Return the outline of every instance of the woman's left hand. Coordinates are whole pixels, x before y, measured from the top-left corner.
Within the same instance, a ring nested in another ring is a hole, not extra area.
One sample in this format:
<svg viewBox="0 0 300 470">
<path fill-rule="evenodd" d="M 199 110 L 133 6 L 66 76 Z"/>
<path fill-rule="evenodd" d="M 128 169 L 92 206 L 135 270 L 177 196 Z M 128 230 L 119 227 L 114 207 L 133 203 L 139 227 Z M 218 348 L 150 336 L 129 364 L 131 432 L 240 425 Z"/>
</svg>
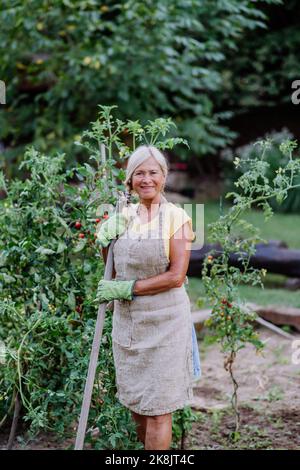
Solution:
<svg viewBox="0 0 300 470">
<path fill-rule="evenodd" d="M 111 281 L 101 279 L 98 285 L 96 298 L 95 298 L 94 302 L 98 302 L 102 303 L 117 299 L 119 300 L 123 299 L 124 300 L 133 300 L 133 291 L 136 280 L 127 281 L 117 280 L 111 280 Z"/>
</svg>

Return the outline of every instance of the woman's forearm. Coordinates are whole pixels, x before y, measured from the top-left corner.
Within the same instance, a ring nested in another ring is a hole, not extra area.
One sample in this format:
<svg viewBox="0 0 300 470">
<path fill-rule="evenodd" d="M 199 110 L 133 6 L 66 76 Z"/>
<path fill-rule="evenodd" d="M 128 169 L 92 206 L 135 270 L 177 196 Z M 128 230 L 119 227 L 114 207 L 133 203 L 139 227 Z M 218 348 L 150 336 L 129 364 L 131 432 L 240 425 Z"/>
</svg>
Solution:
<svg viewBox="0 0 300 470">
<path fill-rule="evenodd" d="M 171 271 L 165 271 L 167 272 L 152 277 L 150 278 L 136 281 L 134 287 L 133 294 L 138 295 L 150 295 L 166 291 L 172 288 L 177 287 L 181 287 L 182 283 L 182 276 L 179 276 L 178 274 Z"/>
<path fill-rule="evenodd" d="M 133 293 L 140 296 L 145 295 L 151 295 L 166 291 L 172 288 L 177 287 L 181 287 L 184 278 L 173 271 L 169 270 L 161 274 L 145 279 L 136 281 Z M 102 248 L 102 254 L 105 264 L 106 264 L 108 252 L 108 247 L 106 248 Z M 114 279 L 116 274 L 113 267 L 113 272 L 112 279 Z"/>
</svg>

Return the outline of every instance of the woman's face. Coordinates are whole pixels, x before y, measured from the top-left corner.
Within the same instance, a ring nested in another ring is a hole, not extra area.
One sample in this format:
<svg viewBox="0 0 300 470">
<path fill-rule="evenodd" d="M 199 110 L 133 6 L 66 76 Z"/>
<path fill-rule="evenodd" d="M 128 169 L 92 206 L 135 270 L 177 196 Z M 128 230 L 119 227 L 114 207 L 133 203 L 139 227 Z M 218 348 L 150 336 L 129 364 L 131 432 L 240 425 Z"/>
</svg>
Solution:
<svg viewBox="0 0 300 470">
<path fill-rule="evenodd" d="M 165 181 L 165 177 L 160 166 L 154 157 L 149 157 L 146 161 L 137 167 L 134 171 L 132 175 L 132 189 L 138 193 L 140 199 L 152 199 L 156 197 L 161 191 L 164 185 Z"/>
</svg>

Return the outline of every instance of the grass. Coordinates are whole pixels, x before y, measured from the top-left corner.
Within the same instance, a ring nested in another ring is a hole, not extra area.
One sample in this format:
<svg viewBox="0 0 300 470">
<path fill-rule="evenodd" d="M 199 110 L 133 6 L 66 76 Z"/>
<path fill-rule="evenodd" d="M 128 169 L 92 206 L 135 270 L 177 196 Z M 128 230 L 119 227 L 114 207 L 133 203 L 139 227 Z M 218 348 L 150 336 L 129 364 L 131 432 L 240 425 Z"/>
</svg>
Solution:
<svg viewBox="0 0 300 470">
<path fill-rule="evenodd" d="M 266 222 L 265 221 L 262 211 L 254 210 L 250 210 L 243 218 L 260 229 L 262 238 L 281 240 L 287 243 L 289 248 L 300 249 L 300 215 L 275 213 L 273 217 Z M 207 242 L 207 236 L 208 232 L 207 228 L 209 224 L 217 220 L 220 214 L 218 201 L 204 203 L 204 216 L 205 238 L 205 242 Z M 230 205 L 224 203 L 224 212 L 229 209 Z M 196 204 L 192 200 L 191 203 Z"/>
<path fill-rule="evenodd" d="M 264 287 L 264 289 L 256 286 L 246 286 L 244 285 L 239 287 L 240 298 L 243 300 L 265 306 L 271 304 L 300 308 L 300 291 L 289 291 L 285 289 Z M 199 278 L 189 277 L 189 284 L 188 291 L 190 299 L 193 305 L 193 310 L 200 309 L 196 304 L 197 298 L 205 296 L 202 280 Z M 203 308 L 208 307 L 208 303 L 204 303 Z M 266 277 L 266 285 L 268 285 L 268 274 Z M 272 280 L 276 275 L 272 275 Z"/>
</svg>

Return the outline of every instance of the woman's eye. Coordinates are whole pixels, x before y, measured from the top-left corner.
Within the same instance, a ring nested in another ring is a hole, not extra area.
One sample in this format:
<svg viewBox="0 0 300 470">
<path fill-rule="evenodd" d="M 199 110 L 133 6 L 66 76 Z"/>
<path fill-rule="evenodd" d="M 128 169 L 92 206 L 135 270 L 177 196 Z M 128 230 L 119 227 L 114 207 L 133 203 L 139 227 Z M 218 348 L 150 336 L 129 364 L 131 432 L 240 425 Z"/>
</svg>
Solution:
<svg viewBox="0 0 300 470">
<path fill-rule="evenodd" d="M 144 173 L 134 173 L 134 176 L 144 176 Z M 151 175 L 156 175 L 159 173 L 157 171 L 153 171 L 152 170 Z"/>
</svg>

